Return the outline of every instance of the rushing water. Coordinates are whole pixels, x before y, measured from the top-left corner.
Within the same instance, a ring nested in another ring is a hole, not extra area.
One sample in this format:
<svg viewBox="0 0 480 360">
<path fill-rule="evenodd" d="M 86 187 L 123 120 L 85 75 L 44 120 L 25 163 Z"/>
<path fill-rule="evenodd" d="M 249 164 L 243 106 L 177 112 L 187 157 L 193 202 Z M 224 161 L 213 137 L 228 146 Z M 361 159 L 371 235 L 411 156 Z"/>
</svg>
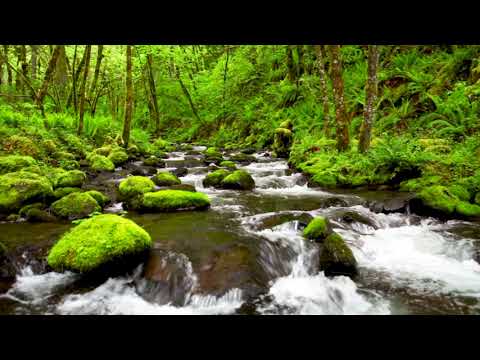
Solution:
<svg viewBox="0 0 480 360">
<path fill-rule="evenodd" d="M 181 152 L 173 152 L 167 160 L 167 168 L 188 167 L 188 172 L 181 180 L 208 194 L 213 205 L 208 211 L 159 214 L 127 214 L 150 233 L 156 243 L 147 262 L 138 266 L 131 274 L 97 283 L 82 282 L 82 277 L 71 273 L 44 272 L 29 261 L 28 253 L 34 244 L 46 250 L 70 226 L 57 224 L 0 223 L 0 240 L 10 246 L 24 245 L 26 249 L 16 280 L 0 297 L 0 313 L 34 314 L 459 314 L 480 314 L 480 266 L 478 262 L 480 230 L 479 224 L 457 221 L 442 222 L 438 220 L 401 213 L 384 214 L 372 212 L 367 206 L 372 193 L 330 192 L 309 187 L 304 176 L 290 171 L 285 160 L 272 159 L 266 154 L 254 154 L 256 161 L 246 166 L 240 166 L 252 174 L 256 184 L 255 191 L 248 192 L 203 188 L 202 181 L 209 169 L 198 160 Z M 353 280 L 344 276 L 330 278 L 318 271 L 318 245 L 303 239 L 302 234 L 306 221 L 316 215 L 324 215 L 330 219 L 335 230 L 344 237 L 358 261 L 359 275 Z M 114 203 L 104 211 L 115 213 L 122 211 L 121 203 Z M 372 195 L 379 201 L 392 194 L 376 192 Z M 118 182 L 122 174 L 111 181 Z"/>
</svg>

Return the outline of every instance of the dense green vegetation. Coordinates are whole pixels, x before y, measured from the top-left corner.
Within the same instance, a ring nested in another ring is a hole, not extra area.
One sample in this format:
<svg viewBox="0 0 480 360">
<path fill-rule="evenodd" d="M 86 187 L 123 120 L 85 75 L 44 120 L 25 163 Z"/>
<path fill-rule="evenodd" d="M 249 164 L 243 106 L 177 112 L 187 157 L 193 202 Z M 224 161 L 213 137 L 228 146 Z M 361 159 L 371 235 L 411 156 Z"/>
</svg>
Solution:
<svg viewBox="0 0 480 360">
<path fill-rule="evenodd" d="M 0 62 L 0 172 L 4 176 L 1 207 L 17 212 L 21 205 L 60 189 L 79 186 L 84 176 L 78 170 L 83 160 L 95 171 L 112 171 L 135 154 L 145 155 L 145 163 L 155 164 L 174 148 L 173 143 L 193 143 L 210 146 L 205 153 L 207 160 L 234 170 L 232 164 L 224 162 L 219 149 L 271 149 L 276 156 L 288 157 L 291 165 L 308 175 L 312 184 L 321 187 L 369 187 L 388 186 L 399 190 L 416 192 L 426 206 L 458 216 L 476 216 L 480 214 L 479 130 L 480 102 L 480 46 L 378 46 L 378 67 L 374 69 L 377 83 L 371 82 L 369 61 L 372 47 L 355 45 L 333 46 L 236 46 L 219 45 L 165 46 L 40 46 L 2 46 Z M 365 127 L 369 100 L 373 107 L 370 140 L 365 149 L 359 146 L 360 135 Z M 11 186 L 25 178 L 33 192 L 19 196 Z M 165 174 L 157 176 L 157 185 L 178 183 L 172 175 Z M 339 78 L 343 83 L 343 100 L 341 106 L 334 90 Z M 212 187 L 220 184 L 227 173 L 223 172 L 209 182 Z M 367 84 L 378 86 L 378 95 L 370 98 Z M 42 176 L 57 179 L 51 190 L 43 181 Z M 338 56 L 340 67 L 335 68 L 334 56 Z"/>
</svg>

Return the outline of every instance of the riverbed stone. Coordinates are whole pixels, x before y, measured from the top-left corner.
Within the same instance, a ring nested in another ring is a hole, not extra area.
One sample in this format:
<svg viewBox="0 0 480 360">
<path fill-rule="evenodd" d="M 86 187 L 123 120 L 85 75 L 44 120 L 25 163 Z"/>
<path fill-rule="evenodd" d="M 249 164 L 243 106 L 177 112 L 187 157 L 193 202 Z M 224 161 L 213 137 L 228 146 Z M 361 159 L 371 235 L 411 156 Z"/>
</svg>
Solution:
<svg viewBox="0 0 480 360">
<path fill-rule="evenodd" d="M 37 164 L 37 162 L 34 158 L 30 156 L 14 155 L 4 156 L 0 157 L 0 175 L 18 171 L 26 167 L 33 166 Z"/>
<path fill-rule="evenodd" d="M 62 236 L 60 240 L 52 247 L 47 258 L 48 264 L 56 271 L 71 271 L 83 273 L 88 273 L 110 264 L 124 261 L 131 256 L 135 257 L 146 252 L 152 245 L 151 237 L 145 230 L 130 220 L 117 215 L 109 214 L 103 214 L 85 220 Z"/>
<path fill-rule="evenodd" d="M 273 148 L 274 156 L 280 158 L 288 158 L 290 151 L 291 146 L 293 142 L 293 136 L 292 131 L 286 128 L 277 128 L 275 131 Z"/>
<path fill-rule="evenodd" d="M 5 174 L 0 176 L 0 213 L 11 213 L 16 211 L 26 204 L 36 202 L 45 202 L 53 196 L 53 190 L 50 181 L 45 177 L 33 173 L 22 171 Z"/>
<path fill-rule="evenodd" d="M 204 210 L 210 208 L 210 201 L 207 195 L 203 193 L 178 190 L 161 190 L 156 192 L 150 192 L 143 195 L 141 210 L 147 212 L 167 212 L 179 210 Z"/>
<path fill-rule="evenodd" d="M 303 235 L 307 238 L 313 240 L 317 242 L 322 242 L 326 237 L 332 233 L 332 228 L 330 223 L 327 218 L 321 216 L 317 216 L 310 222 L 304 230 Z"/>
<path fill-rule="evenodd" d="M 101 206 L 97 202 L 93 197 L 86 193 L 82 193 L 74 192 L 54 202 L 51 207 L 54 214 L 59 217 L 70 220 L 74 220 L 84 218 L 95 212 L 98 212 L 102 210 Z"/>
<path fill-rule="evenodd" d="M 86 180 L 86 175 L 83 171 L 77 170 L 71 170 L 59 174 L 56 179 L 56 188 L 69 187 L 81 187 L 84 183 Z"/>
<path fill-rule="evenodd" d="M 89 158 L 90 165 L 93 170 L 98 171 L 105 171 L 112 172 L 115 170 L 115 166 L 113 162 L 105 156 L 99 155 L 94 155 Z"/>
<path fill-rule="evenodd" d="M 231 172 L 227 170 L 223 169 L 219 169 L 212 172 L 206 175 L 202 182 L 204 187 L 220 187 L 222 180 L 226 177 L 231 174 Z"/>
<path fill-rule="evenodd" d="M 343 275 L 353 277 L 358 273 L 357 262 L 351 250 L 340 235 L 336 233 L 333 233 L 325 238 L 319 259 L 320 270 L 324 272 L 326 276 L 332 276 Z"/>
<path fill-rule="evenodd" d="M 122 198 L 128 198 L 143 194 L 149 192 L 154 191 L 155 185 L 153 181 L 147 177 L 137 176 L 130 176 L 120 182 L 119 187 L 119 192 Z"/>
<path fill-rule="evenodd" d="M 108 156 L 108 159 L 116 166 L 118 166 L 122 165 L 128 161 L 129 157 L 125 150 L 118 148 L 114 148 Z"/>
<path fill-rule="evenodd" d="M 243 170 L 237 170 L 232 173 L 224 178 L 221 182 L 221 187 L 226 189 L 243 190 L 252 190 L 255 186 L 255 181 L 247 171 Z"/>
<path fill-rule="evenodd" d="M 152 177 L 152 181 L 158 186 L 168 186 L 181 184 L 181 180 L 176 176 L 170 172 L 165 171 L 161 171 Z"/>
</svg>

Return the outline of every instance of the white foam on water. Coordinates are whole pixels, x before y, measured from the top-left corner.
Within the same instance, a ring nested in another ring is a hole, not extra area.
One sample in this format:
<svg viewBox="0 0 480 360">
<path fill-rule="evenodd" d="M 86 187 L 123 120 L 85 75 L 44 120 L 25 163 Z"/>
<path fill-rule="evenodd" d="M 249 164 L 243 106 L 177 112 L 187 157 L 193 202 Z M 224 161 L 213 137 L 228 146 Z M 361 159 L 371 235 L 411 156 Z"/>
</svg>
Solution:
<svg viewBox="0 0 480 360">
<path fill-rule="evenodd" d="M 435 225 L 429 225 L 428 221 L 424 221 L 419 225 L 410 225 L 382 228 L 375 231 L 371 234 L 356 236 L 349 231 L 338 230 L 345 238 L 353 243 L 352 250 L 360 266 L 388 274 L 391 280 L 399 285 L 411 287 L 421 291 L 433 291 L 441 293 L 458 293 L 480 297 L 480 265 L 473 260 L 473 246 L 471 241 L 454 239 L 446 234 L 434 231 Z"/>
<path fill-rule="evenodd" d="M 182 183 L 192 185 L 196 187 L 197 188 L 203 189 L 203 184 L 202 182 L 205 177 L 205 174 L 188 174 L 182 177 L 179 177 Z"/>
<path fill-rule="evenodd" d="M 193 150 L 196 151 L 204 151 L 208 148 L 205 146 L 193 146 Z"/>
<path fill-rule="evenodd" d="M 262 163 L 257 162 L 253 162 L 248 165 L 240 167 L 246 170 L 254 172 L 258 170 L 259 171 L 271 171 L 284 170 L 288 170 L 288 165 L 286 161 L 272 161 L 268 162 Z"/>
<path fill-rule="evenodd" d="M 229 314 L 234 312 L 242 303 L 242 292 L 238 289 L 233 289 L 221 297 L 216 297 L 209 295 L 193 295 L 186 306 L 180 307 L 169 305 L 160 305 L 146 301 L 136 293 L 134 288 L 128 285 L 129 279 L 109 279 L 107 282 L 90 292 L 80 295 L 67 295 L 55 310 L 60 314 L 72 314 L 85 315 L 89 314 L 116 315 L 190 315 Z"/>
<path fill-rule="evenodd" d="M 296 186 L 301 179 L 303 179 L 302 174 L 298 173 L 287 176 L 279 176 L 274 174 L 265 176 L 253 176 L 257 189 L 279 189 L 290 188 Z"/>
<path fill-rule="evenodd" d="M 73 282 L 77 279 L 77 275 L 69 272 L 62 273 L 50 272 L 43 274 L 35 274 L 30 266 L 27 266 L 20 271 L 16 278 L 16 281 L 6 294 L 12 298 L 24 303 L 39 304 L 54 294 L 55 290 L 60 287 L 65 286 Z"/>
<path fill-rule="evenodd" d="M 330 197 L 333 195 L 325 191 L 310 188 L 306 185 L 296 185 L 286 188 L 255 188 L 254 192 L 261 194 L 280 196 L 307 196 Z"/>
<path fill-rule="evenodd" d="M 108 207 L 104 209 L 105 212 L 114 213 L 118 213 L 123 211 L 123 206 L 122 208 L 123 203 L 121 202 L 117 203 L 115 203 Z"/>
<path fill-rule="evenodd" d="M 365 296 L 359 293 L 356 285 L 349 277 L 338 276 L 331 279 L 326 277 L 323 272 L 317 273 L 312 266 L 315 262 L 315 258 L 318 254 L 314 245 L 307 242 L 298 230 L 298 223 L 294 221 L 268 229 L 257 231 L 257 234 L 274 242 L 278 242 L 293 249 L 297 255 L 291 262 L 291 273 L 287 276 L 278 278 L 272 282 L 269 293 L 273 298 L 273 302 L 258 309 L 263 314 L 278 313 L 279 309 L 286 307 L 289 314 L 390 314 L 389 303 L 380 298 L 373 301 L 368 300 Z"/>
</svg>

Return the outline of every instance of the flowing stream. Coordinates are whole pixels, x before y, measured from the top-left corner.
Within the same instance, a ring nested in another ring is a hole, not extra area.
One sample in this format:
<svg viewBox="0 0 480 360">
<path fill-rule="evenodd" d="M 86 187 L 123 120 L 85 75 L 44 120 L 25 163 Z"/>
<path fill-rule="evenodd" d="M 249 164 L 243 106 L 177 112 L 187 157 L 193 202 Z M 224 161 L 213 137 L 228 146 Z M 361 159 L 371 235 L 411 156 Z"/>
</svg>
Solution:
<svg viewBox="0 0 480 360">
<path fill-rule="evenodd" d="M 38 248 L 49 248 L 70 225 L 54 224 L 0 223 L 0 240 L 10 246 L 22 246 L 26 249 L 19 258 L 17 279 L 11 284 L 0 286 L 0 314 L 480 314 L 480 224 L 458 221 L 444 222 L 407 213 L 376 213 L 369 209 L 372 202 L 381 202 L 397 196 L 389 192 L 327 191 L 309 187 L 301 174 L 292 172 L 285 161 L 271 158 L 265 153 L 254 154 L 255 162 L 241 167 L 251 172 L 256 184 L 255 191 L 237 191 L 203 188 L 202 181 L 208 170 L 199 156 L 189 156 L 182 152 L 173 152 L 166 161 L 167 170 L 188 167 L 188 173 L 180 178 L 183 183 L 195 185 L 198 191 L 207 193 L 213 202 L 209 211 L 160 214 L 126 214 L 148 231 L 155 243 L 148 260 L 127 276 L 113 278 L 97 283 L 84 281 L 81 276 L 70 273 L 45 272 L 30 254 Z M 302 237 L 302 231 L 309 219 L 320 214 L 329 218 L 335 230 L 343 236 L 358 261 L 359 275 L 353 280 L 345 276 L 329 277 L 318 271 L 318 246 Z M 122 210 L 121 203 L 114 203 L 105 210 L 116 214 Z M 110 180 L 118 183 L 120 177 Z"/>
</svg>

